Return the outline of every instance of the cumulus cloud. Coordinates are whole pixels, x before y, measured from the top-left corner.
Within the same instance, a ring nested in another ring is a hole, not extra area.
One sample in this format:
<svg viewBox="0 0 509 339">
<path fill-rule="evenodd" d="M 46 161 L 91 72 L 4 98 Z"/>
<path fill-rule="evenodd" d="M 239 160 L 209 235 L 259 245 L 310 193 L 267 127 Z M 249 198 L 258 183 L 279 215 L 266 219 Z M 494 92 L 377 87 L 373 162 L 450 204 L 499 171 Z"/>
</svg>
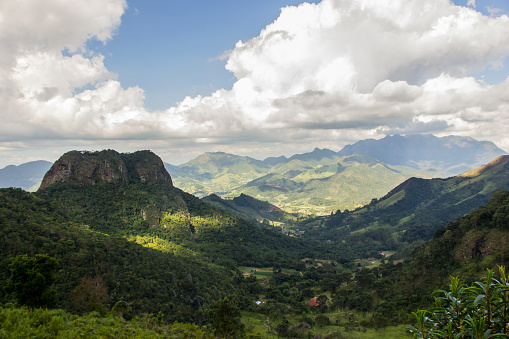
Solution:
<svg viewBox="0 0 509 339">
<path fill-rule="evenodd" d="M 234 116 L 241 116 L 240 125 L 248 128 L 307 129 L 370 131 L 374 133 L 427 131 L 438 133 L 478 134 L 473 136 L 486 137 L 496 130 L 497 142 L 508 143 L 499 125 L 489 123 L 492 111 L 502 118 L 507 110 L 507 103 L 497 94 L 507 90 L 507 82 L 494 86 L 489 86 L 467 75 L 500 62 L 509 52 L 509 21 L 507 16 L 491 18 L 467 7 L 454 6 L 448 1 L 325 1 L 318 4 L 307 4 L 282 9 L 280 17 L 262 31 L 260 35 L 246 42 L 239 42 L 231 53 L 226 66 L 238 79 L 232 90 L 211 101 Z M 323 131 L 317 139 L 335 138 L 334 134 Z M 483 123 L 467 118 L 473 115 L 486 118 Z M 196 101 L 194 107 L 207 107 L 208 103 Z M 290 136 L 283 132 L 280 137 Z"/>
<path fill-rule="evenodd" d="M 86 42 L 91 39 L 107 42 L 115 33 L 126 5 L 124 0 L 96 0 L 65 2 L 54 0 L 39 2 L 20 0 L 0 4 L 0 44 L 5 47 L 0 52 L 0 102 L 3 108 L 0 134 L 5 143 L 27 138 L 102 140 L 150 140 L 157 145 L 215 145 L 231 151 L 234 144 L 243 150 L 250 144 L 265 150 L 264 143 L 290 143 L 308 148 L 316 146 L 326 147 L 367 137 L 393 133 L 432 132 L 438 134 L 457 134 L 492 140 L 505 147 L 509 146 L 509 125 L 505 123 L 508 107 L 509 80 L 491 86 L 470 75 L 492 66 L 501 66 L 509 51 L 509 20 L 508 16 L 488 17 L 475 10 L 475 1 L 468 1 L 469 7 L 454 6 L 449 0 L 324 0 L 319 3 L 285 7 L 276 21 L 265 27 L 258 36 L 248 41 L 240 41 L 221 57 L 227 60 L 226 67 L 237 79 L 231 90 L 218 90 L 210 96 L 185 97 L 176 107 L 151 112 L 144 107 L 144 91 L 137 87 L 124 89 L 104 65 L 104 57 L 87 50 Z"/>
</svg>

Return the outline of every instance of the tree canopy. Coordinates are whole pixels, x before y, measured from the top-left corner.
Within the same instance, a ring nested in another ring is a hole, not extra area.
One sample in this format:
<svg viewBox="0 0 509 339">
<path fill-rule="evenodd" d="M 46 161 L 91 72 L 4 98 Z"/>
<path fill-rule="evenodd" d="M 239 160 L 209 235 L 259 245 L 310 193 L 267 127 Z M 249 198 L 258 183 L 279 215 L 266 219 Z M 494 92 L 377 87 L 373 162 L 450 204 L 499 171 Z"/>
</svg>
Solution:
<svg viewBox="0 0 509 339">
<path fill-rule="evenodd" d="M 57 294 L 55 290 L 49 289 L 55 281 L 55 270 L 60 266 L 58 260 L 46 254 L 37 254 L 31 257 L 26 254 L 15 256 L 9 266 L 10 276 L 7 280 L 5 287 L 5 291 L 12 294 L 20 304 L 32 307 L 53 306 L 57 300 Z"/>
</svg>

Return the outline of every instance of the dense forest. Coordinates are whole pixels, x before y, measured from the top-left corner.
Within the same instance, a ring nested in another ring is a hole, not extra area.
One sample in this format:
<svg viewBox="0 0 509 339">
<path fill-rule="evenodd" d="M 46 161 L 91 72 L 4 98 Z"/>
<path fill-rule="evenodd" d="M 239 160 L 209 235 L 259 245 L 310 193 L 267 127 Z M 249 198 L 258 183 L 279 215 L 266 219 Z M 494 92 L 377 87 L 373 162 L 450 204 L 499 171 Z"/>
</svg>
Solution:
<svg viewBox="0 0 509 339">
<path fill-rule="evenodd" d="M 433 290 L 446 288 L 451 282 L 450 275 L 459 276 L 466 285 L 482 280 L 487 268 L 494 269 L 498 265 L 508 265 L 509 251 L 506 244 L 509 234 L 509 191 L 497 191 L 486 205 L 436 231 L 430 240 L 419 245 L 402 261 L 401 244 L 386 227 L 358 227 L 367 210 L 379 212 L 374 206 L 384 200 L 374 201 L 362 210 L 337 212 L 328 217 L 311 218 L 301 225 L 308 225 L 304 236 L 289 236 L 230 214 L 174 187 L 159 158 L 150 152 L 120 154 L 113 151 L 77 152 L 64 155 L 49 171 L 39 191 L 31 194 L 20 189 L 0 189 L 0 262 L 1 334 L 8 337 L 17 332 L 21 336 L 72 337 L 78 334 L 102 337 L 180 337 L 184 336 L 200 338 L 217 337 L 295 337 L 312 335 L 334 338 L 369 338 L 376 330 L 389 337 L 408 335 L 401 325 L 414 323 L 413 311 L 433 306 Z M 425 184 L 411 182 L 404 186 L 407 199 L 388 205 L 390 211 L 403 204 L 418 204 L 431 188 Z M 236 206 L 256 205 L 259 212 L 268 206 L 243 195 Z M 386 200 L 402 191 L 401 187 L 389 194 Z"/>
</svg>

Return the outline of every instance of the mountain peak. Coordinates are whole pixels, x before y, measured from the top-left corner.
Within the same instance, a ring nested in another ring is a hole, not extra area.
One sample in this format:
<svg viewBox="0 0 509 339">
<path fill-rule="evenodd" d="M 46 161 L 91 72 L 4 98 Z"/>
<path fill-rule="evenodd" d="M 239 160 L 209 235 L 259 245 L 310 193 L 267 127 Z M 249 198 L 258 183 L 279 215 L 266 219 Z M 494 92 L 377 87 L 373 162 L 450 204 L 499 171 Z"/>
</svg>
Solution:
<svg viewBox="0 0 509 339">
<path fill-rule="evenodd" d="M 296 154 L 289 158 L 288 161 L 297 160 L 307 161 L 311 160 L 315 160 L 319 161 L 324 158 L 332 158 L 337 157 L 337 153 L 331 150 L 324 148 L 325 149 L 316 148 L 311 152 L 300 154 Z"/>
<path fill-rule="evenodd" d="M 61 182 L 66 182 L 81 185 L 79 186 L 94 185 L 103 182 L 125 183 L 155 181 L 168 183 L 172 186 L 172 181 L 170 176 L 164 167 L 162 160 L 151 151 L 140 151 L 132 153 L 119 153 L 113 150 L 104 150 L 99 152 L 79 151 L 71 151 L 64 154 L 57 160 L 46 174 L 41 184 L 41 189 L 49 186 L 54 183 Z"/>
<path fill-rule="evenodd" d="M 457 136 L 437 137 L 431 134 L 415 134 L 411 135 L 400 135 L 386 136 L 380 140 L 368 139 L 359 141 L 352 145 L 345 146 L 338 154 L 342 156 L 347 156 L 356 153 L 363 153 L 390 165 L 402 165 L 416 168 L 445 171 L 457 175 L 469 169 L 476 168 L 490 161 L 496 157 L 507 153 L 491 142 L 485 141 L 478 141 L 472 138 Z"/>
</svg>

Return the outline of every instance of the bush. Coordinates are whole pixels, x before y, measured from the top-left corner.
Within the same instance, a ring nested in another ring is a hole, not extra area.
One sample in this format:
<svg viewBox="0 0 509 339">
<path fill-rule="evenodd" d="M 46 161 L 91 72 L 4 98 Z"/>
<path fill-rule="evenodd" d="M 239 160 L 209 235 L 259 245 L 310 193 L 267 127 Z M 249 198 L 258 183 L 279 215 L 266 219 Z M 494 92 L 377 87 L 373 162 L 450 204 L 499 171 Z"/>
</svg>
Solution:
<svg viewBox="0 0 509 339">
<path fill-rule="evenodd" d="M 417 321 L 417 326 L 404 326 L 414 334 L 414 338 L 454 338 L 462 336 L 473 338 L 507 337 L 508 333 L 507 325 L 509 318 L 509 278 L 506 274 L 504 266 L 499 266 L 500 280 L 493 278 L 493 270 L 487 269 L 487 275 L 482 282 L 474 282 L 470 288 L 460 282 L 459 277 L 451 277 L 451 283 L 449 287 L 449 291 L 441 290 L 433 292 L 440 296 L 435 298 L 435 306 L 429 310 L 421 310 L 412 313 Z"/>
<path fill-rule="evenodd" d="M 320 314 L 315 318 L 315 322 L 317 325 L 321 325 L 321 326 L 325 325 L 329 325 L 331 324 L 330 319 L 326 316 L 322 314 Z"/>
</svg>

